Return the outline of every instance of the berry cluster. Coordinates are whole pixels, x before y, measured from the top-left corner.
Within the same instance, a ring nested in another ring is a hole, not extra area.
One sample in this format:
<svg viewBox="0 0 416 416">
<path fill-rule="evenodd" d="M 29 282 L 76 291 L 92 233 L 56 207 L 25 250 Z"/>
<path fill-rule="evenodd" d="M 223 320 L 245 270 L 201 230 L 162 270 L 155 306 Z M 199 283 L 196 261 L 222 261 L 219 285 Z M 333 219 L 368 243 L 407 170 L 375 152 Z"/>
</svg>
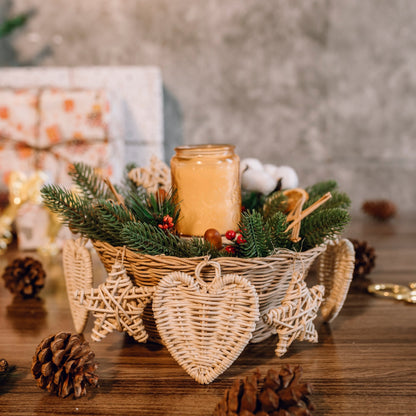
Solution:
<svg viewBox="0 0 416 416">
<path fill-rule="evenodd" d="M 162 224 L 158 224 L 158 227 L 164 230 L 172 229 L 174 226 L 173 218 L 171 216 L 167 215 L 166 214 L 163 218 L 163 222 Z"/>
<path fill-rule="evenodd" d="M 235 254 L 237 250 L 235 249 L 239 246 L 247 242 L 242 235 L 242 234 L 233 230 L 229 230 L 225 233 L 225 237 L 230 241 L 235 243 L 236 244 L 226 246 L 225 249 L 229 254 Z"/>
</svg>

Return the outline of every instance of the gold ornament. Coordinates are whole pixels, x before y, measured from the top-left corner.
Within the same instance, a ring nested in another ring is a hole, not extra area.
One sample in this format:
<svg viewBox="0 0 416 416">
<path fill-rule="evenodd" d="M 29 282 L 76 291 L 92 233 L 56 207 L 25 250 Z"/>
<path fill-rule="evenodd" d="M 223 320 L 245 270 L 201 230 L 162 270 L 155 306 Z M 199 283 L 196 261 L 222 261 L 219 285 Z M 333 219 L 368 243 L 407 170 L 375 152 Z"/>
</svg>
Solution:
<svg viewBox="0 0 416 416">
<path fill-rule="evenodd" d="M 41 204 L 41 198 L 40 189 L 47 179 L 46 174 L 40 171 L 37 171 L 29 177 L 28 177 L 22 172 L 15 171 L 10 174 L 9 187 L 9 204 L 5 209 L 0 217 L 0 254 L 4 253 L 12 239 L 12 225 L 18 212 L 19 207 L 26 202 L 31 202 L 35 204 Z"/>
<path fill-rule="evenodd" d="M 317 342 L 318 335 L 313 322 L 317 315 L 318 310 L 323 299 L 324 290 L 324 286 L 320 285 L 316 285 L 309 289 L 306 284 L 301 273 L 296 272 L 293 275 L 288 289 L 280 307 L 269 310 L 267 314 L 263 316 L 263 320 L 268 324 L 275 327 L 280 338 L 275 351 L 277 356 L 280 357 L 286 353 L 288 348 L 295 339 Z"/>
</svg>

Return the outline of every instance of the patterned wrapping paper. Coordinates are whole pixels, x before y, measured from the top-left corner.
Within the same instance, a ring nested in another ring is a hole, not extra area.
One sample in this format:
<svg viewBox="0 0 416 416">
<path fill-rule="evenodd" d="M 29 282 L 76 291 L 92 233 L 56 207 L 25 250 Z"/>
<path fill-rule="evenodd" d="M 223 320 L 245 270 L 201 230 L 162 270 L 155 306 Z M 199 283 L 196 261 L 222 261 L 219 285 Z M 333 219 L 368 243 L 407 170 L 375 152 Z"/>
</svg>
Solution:
<svg viewBox="0 0 416 416">
<path fill-rule="evenodd" d="M 0 189 L 7 189 L 8 178 L 11 171 L 19 171 L 29 176 L 37 169 L 44 171 L 51 182 L 67 186 L 72 184 L 67 172 L 70 164 L 76 161 L 83 162 L 101 169 L 103 175 L 111 177 L 113 172 L 119 175 L 123 168 L 124 141 L 109 137 L 110 110 L 108 97 L 105 90 L 41 88 L 17 89 L 6 88 L 0 90 Z M 47 246 L 50 242 L 48 231 L 50 221 L 47 211 L 39 205 L 28 203 L 20 207 L 16 221 L 16 228 L 18 236 L 19 250 L 31 250 Z M 66 229 L 62 229 L 63 237 L 67 237 Z M 62 242 L 57 241 L 59 247 Z"/>
<path fill-rule="evenodd" d="M 6 184 L 10 171 L 17 170 L 29 174 L 37 169 L 45 171 L 52 182 L 67 185 L 71 183 L 67 173 L 69 165 L 74 161 L 84 162 L 101 169 L 104 175 L 111 175 L 116 170 L 122 170 L 123 161 L 113 157 L 111 142 L 117 139 L 108 137 L 109 104 L 106 92 L 102 90 L 67 90 L 51 88 L 17 90 L 9 89 L 0 89 L 0 183 Z"/>
</svg>

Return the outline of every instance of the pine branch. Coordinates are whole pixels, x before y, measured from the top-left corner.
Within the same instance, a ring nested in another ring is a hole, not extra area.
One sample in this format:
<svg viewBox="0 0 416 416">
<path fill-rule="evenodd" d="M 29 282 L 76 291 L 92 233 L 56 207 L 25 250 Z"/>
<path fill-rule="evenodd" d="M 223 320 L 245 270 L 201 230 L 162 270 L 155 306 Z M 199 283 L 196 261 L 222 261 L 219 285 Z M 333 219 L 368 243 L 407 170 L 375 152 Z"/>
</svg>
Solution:
<svg viewBox="0 0 416 416">
<path fill-rule="evenodd" d="M 144 187 L 140 187 L 140 192 L 136 184 L 130 179 L 128 175 L 131 170 L 137 167 L 137 164 L 132 162 L 133 163 L 128 163 L 125 167 L 122 180 L 121 185 L 117 187 L 118 192 L 123 196 L 125 200 L 127 200 L 129 196 L 130 193 L 136 194 L 139 192 L 143 193 L 144 196 L 145 192 Z"/>
<path fill-rule="evenodd" d="M 153 194 L 149 194 L 143 199 L 142 195 L 138 194 L 130 193 L 128 200 L 128 205 L 137 221 L 142 222 L 156 226 L 163 223 L 163 220 L 166 215 L 170 216 L 175 224 L 178 220 L 180 214 L 179 207 L 175 200 L 176 192 L 172 190 L 167 194 L 165 198 L 160 198 Z"/>
<path fill-rule="evenodd" d="M 337 182 L 333 180 L 327 180 L 329 181 L 325 181 L 319 182 L 305 189 L 306 191 L 309 195 L 309 200 L 313 200 L 315 201 L 319 199 L 321 197 L 328 192 L 332 192 L 336 190 L 338 186 Z"/>
<path fill-rule="evenodd" d="M 340 192 L 333 190 L 331 193 L 332 198 L 325 202 L 322 206 L 318 208 L 318 210 L 323 209 L 336 208 L 347 209 L 351 206 L 351 201 L 349 197 L 346 193 Z M 320 199 L 322 195 L 316 195 L 313 197 L 308 199 L 304 205 L 303 208 L 304 210 Z"/>
<path fill-rule="evenodd" d="M 159 228 L 150 224 L 135 222 L 129 222 L 124 225 L 121 233 L 121 237 L 124 244 L 131 249 L 138 251 L 144 254 L 155 255 L 159 255 L 163 254 L 172 256 L 183 257 L 187 257 L 184 251 L 183 246 L 179 237 L 168 232 L 164 232 Z"/>
<path fill-rule="evenodd" d="M 0 38 L 8 35 L 14 31 L 16 29 L 24 25 L 29 17 L 30 17 L 30 13 L 25 13 L 21 14 L 16 16 L 17 17 L 10 18 L 4 21 L 0 26 Z"/>
<path fill-rule="evenodd" d="M 139 194 L 130 193 L 128 199 L 128 205 L 134 216 L 137 221 L 140 222 L 152 225 L 157 227 L 158 223 L 157 219 L 155 217 L 149 208 L 147 204 L 147 198 Z"/>
<path fill-rule="evenodd" d="M 292 247 L 296 250 L 307 250 L 323 243 L 327 240 L 333 239 L 341 233 L 350 220 L 350 215 L 346 210 L 338 208 L 325 209 L 317 210 L 302 220 L 300 234 L 302 240 Z"/>
<path fill-rule="evenodd" d="M 121 234 L 122 244 L 132 249 L 140 252 L 144 254 L 155 255 L 160 255 L 162 254 L 179 257 L 197 257 L 209 255 L 213 258 L 223 255 L 209 243 L 201 238 L 195 237 L 191 239 L 182 239 L 176 235 L 164 231 L 159 228 L 149 224 L 133 222 L 128 222 L 123 227 Z"/>
<path fill-rule="evenodd" d="M 69 226 L 73 232 L 78 232 L 89 238 L 96 239 L 101 239 L 105 237 L 96 221 L 91 203 L 87 200 L 65 188 L 55 185 L 46 185 L 41 188 L 41 193 L 43 200 L 43 204 L 53 212 L 57 214 L 63 224 Z"/>
<path fill-rule="evenodd" d="M 226 252 L 224 254 L 218 250 L 210 243 L 202 238 L 194 237 L 192 239 L 185 241 L 184 247 L 184 251 L 187 253 L 186 257 L 197 257 L 209 255 L 212 258 L 223 256 Z"/>
<path fill-rule="evenodd" d="M 287 219 L 286 215 L 279 211 L 277 211 L 272 217 L 268 219 L 266 223 L 266 227 L 269 231 L 271 241 L 274 249 L 281 248 L 290 248 L 292 244 L 289 238 L 291 233 L 285 231 L 288 225 L 286 221 Z"/>
<path fill-rule="evenodd" d="M 322 209 L 336 208 L 347 209 L 349 208 L 351 204 L 351 200 L 347 194 L 343 192 L 333 191 L 332 190 L 331 196 L 332 194 L 332 198 L 328 200 L 325 204 L 320 207 Z"/>
<path fill-rule="evenodd" d="M 73 166 L 68 173 L 71 177 L 74 183 L 78 186 L 84 197 L 90 199 L 88 200 L 101 199 L 106 200 L 114 197 L 114 196 L 105 183 L 102 177 L 95 172 L 93 167 L 83 163 L 75 162 Z"/>
<path fill-rule="evenodd" d="M 288 198 L 280 191 L 276 191 L 267 197 L 263 205 L 262 212 L 265 219 L 271 218 L 276 212 L 283 212 L 286 210 Z"/>
<path fill-rule="evenodd" d="M 160 224 L 166 215 L 170 216 L 175 224 L 176 224 L 179 218 L 180 212 L 178 203 L 176 201 L 176 190 L 171 189 L 164 198 L 160 198 L 155 194 L 149 194 L 147 198 L 147 205 L 150 209 L 153 214 L 157 219 Z"/>
<path fill-rule="evenodd" d="M 106 235 L 105 240 L 107 242 L 114 246 L 122 245 L 122 239 L 120 235 L 123 225 L 131 221 L 132 221 L 132 213 L 126 208 L 112 201 L 107 201 L 101 200 L 95 207 L 94 214 L 102 232 Z"/>
<path fill-rule="evenodd" d="M 265 196 L 262 194 L 258 192 L 250 191 L 242 191 L 242 206 L 247 211 L 260 209 L 263 205 L 264 204 Z"/>
<path fill-rule="evenodd" d="M 270 231 L 264 224 L 263 218 L 259 212 L 255 211 L 248 211 L 242 213 L 239 225 L 242 236 L 247 241 L 239 246 L 239 251 L 243 257 L 264 257 L 268 255 L 273 248 L 270 236 L 268 232 Z"/>
</svg>

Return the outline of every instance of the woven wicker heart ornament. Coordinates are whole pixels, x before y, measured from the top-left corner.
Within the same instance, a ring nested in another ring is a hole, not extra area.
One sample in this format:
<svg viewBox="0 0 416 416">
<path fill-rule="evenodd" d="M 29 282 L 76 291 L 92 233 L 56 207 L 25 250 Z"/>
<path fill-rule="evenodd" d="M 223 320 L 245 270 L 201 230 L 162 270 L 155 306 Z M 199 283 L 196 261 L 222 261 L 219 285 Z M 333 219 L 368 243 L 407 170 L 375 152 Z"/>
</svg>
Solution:
<svg viewBox="0 0 416 416">
<path fill-rule="evenodd" d="M 200 262 L 195 271 L 195 277 L 181 272 L 174 272 L 167 275 L 160 281 L 156 289 L 153 300 L 153 309 L 158 331 L 165 345 L 175 360 L 184 368 L 187 373 L 199 383 L 208 384 L 225 371 L 237 358 L 250 340 L 259 316 L 257 292 L 248 280 L 236 274 L 221 275 L 220 265 L 215 262 Z M 215 277 L 209 285 L 200 278 L 200 272 L 203 267 L 208 265 L 215 267 Z"/>
<path fill-rule="evenodd" d="M 77 240 L 67 240 L 64 245 L 63 250 L 63 267 L 67 290 L 67 294 L 74 325 L 75 329 L 77 333 L 82 333 L 85 327 L 88 317 L 88 311 L 85 306 L 80 305 L 75 299 L 74 294 L 79 291 L 89 291 L 93 286 L 93 269 L 91 255 L 82 239 Z"/>
</svg>

